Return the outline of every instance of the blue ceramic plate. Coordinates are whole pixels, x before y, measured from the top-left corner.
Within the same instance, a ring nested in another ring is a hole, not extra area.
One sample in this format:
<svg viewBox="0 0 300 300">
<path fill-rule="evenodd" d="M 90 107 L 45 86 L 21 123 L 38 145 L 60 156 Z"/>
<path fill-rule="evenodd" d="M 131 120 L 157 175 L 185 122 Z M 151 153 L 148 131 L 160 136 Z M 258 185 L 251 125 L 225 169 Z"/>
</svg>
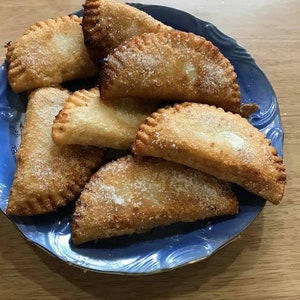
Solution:
<svg viewBox="0 0 300 300">
<path fill-rule="evenodd" d="M 183 223 L 161 228 L 157 228 L 148 233 L 104 240 L 97 243 L 88 243 L 80 247 L 74 247 L 70 240 L 70 219 L 72 207 L 63 208 L 56 213 L 44 216 L 30 217 L 8 217 L 27 239 L 66 262 L 75 266 L 94 271 L 121 274 L 147 274 L 170 270 L 196 261 L 203 260 L 222 247 L 235 239 L 257 216 L 264 207 L 265 201 L 238 188 L 237 193 L 240 204 L 240 213 L 234 217 L 218 218 L 192 223 Z M 242 95 L 242 103 L 258 102 L 260 109 L 250 119 L 252 124 L 265 133 L 282 157 L 282 149 L 283 135 L 276 97 L 269 81 L 250 55 L 231 38 L 223 34 L 213 25 L 184 12 L 171 8 L 161 6 L 132 4 L 167 24 L 180 30 L 193 32 L 206 38 L 214 43 L 231 62 L 234 66 L 237 73 Z M 21 125 L 24 119 L 26 99 L 19 99 L 25 96 L 13 93 L 7 83 L 6 64 L 1 66 L 0 77 L 0 143 L 1 147 L 0 158 L 0 207 L 4 215 L 16 166 L 15 159 L 15 153 L 20 141 Z"/>
</svg>

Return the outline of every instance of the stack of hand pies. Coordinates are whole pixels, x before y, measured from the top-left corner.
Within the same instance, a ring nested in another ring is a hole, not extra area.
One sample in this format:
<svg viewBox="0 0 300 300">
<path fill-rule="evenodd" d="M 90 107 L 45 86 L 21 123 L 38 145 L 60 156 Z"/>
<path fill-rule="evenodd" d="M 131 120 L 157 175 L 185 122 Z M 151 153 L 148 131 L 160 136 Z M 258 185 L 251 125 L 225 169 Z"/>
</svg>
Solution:
<svg viewBox="0 0 300 300">
<path fill-rule="evenodd" d="M 9 82 L 14 92 L 28 92 L 28 103 L 21 144 L 17 154 L 17 167 L 7 209 L 8 215 L 29 216 L 52 212 L 72 201 L 76 201 L 72 222 L 72 240 L 76 245 L 92 240 L 146 231 L 158 226 L 238 213 L 238 201 L 229 184 L 233 183 L 275 204 L 279 203 L 283 196 L 286 177 L 283 162 L 264 135 L 249 123 L 244 112 L 251 113 L 258 108 L 254 105 L 245 108 L 241 104 L 240 90 L 233 66 L 212 43 L 197 35 L 176 30 L 154 19 L 145 13 L 129 5 L 108 0 L 86 0 L 83 19 L 73 15 L 38 22 L 32 26 L 18 39 L 8 45 L 7 53 Z M 92 89 L 79 89 L 72 93 L 63 87 L 66 81 L 97 77 L 97 83 Z M 111 149 L 118 149 L 127 154 L 115 160 L 108 161 L 104 158 Z"/>
</svg>

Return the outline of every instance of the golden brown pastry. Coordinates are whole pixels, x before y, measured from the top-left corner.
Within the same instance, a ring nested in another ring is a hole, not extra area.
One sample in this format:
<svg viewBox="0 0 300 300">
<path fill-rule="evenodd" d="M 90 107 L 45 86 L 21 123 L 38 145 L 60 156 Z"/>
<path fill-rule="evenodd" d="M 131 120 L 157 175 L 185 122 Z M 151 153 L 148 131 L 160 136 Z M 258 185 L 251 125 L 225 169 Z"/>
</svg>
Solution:
<svg viewBox="0 0 300 300">
<path fill-rule="evenodd" d="M 52 86 L 60 83 L 64 81 L 95 76 L 98 73 L 97 68 L 91 60 L 84 45 L 83 36 L 81 25 L 82 18 L 73 15 L 60 17 L 39 22 L 29 28 L 19 39 L 8 45 L 7 55 L 7 59 L 9 63 L 8 74 L 8 79 L 12 89 L 16 92 L 21 92 L 31 90 L 40 87 Z"/>
<path fill-rule="evenodd" d="M 146 231 L 158 226 L 171 224 L 179 221 L 190 222 L 215 216 L 236 214 L 238 210 L 238 203 L 235 196 L 230 190 L 229 185 L 199 171 L 178 164 L 155 158 L 135 157 L 129 155 L 106 165 L 93 175 L 90 181 L 86 186 L 77 202 L 72 221 L 72 241 L 77 245 L 92 240 Z"/>
<path fill-rule="evenodd" d="M 258 195 L 276 204 L 282 199 L 286 180 L 285 169 L 282 159 L 278 157 L 276 149 L 270 145 L 270 141 L 257 129 L 239 115 L 226 112 L 220 108 L 203 104 L 193 103 L 185 103 L 159 110 L 147 119 L 141 126 L 133 146 L 133 152 L 138 155 L 145 155 L 163 158 L 195 168 L 228 182 L 233 182 Z"/>
<path fill-rule="evenodd" d="M 129 5 L 109 0 L 87 0 L 84 6 L 83 27 L 84 39 L 90 55 L 93 60 L 97 65 L 101 64 L 103 58 L 104 58 L 115 48 L 126 40 L 135 36 L 137 36 L 145 32 L 157 32 L 161 30 L 167 30 L 172 28 L 156 20 L 149 15 Z"/>
<path fill-rule="evenodd" d="M 212 43 L 197 35 L 174 30 L 155 33 L 146 33 L 123 43 L 113 53 L 109 55 L 104 67 L 101 83 L 101 94 L 104 99 L 121 98 L 126 97 L 137 98 L 199 102 L 211 104 L 222 107 L 227 110 L 239 113 L 240 109 L 240 92 L 233 66 L 229 62 Z"/>
<path fill-rule="evenodd" d="M 117 101 L 105 101 L 100 98 L 99 90 L 96 88 L 89 90 L 84 90 L 78 91 L 68 97 L 62 109 L 56 117 L 53 124 L 52 131 L 52 136 L 55 143 L 60 144 L 73 144 L 92 145 L 104 147 L 108 147 L 118 149 L 126 149 L 130 147 L 134 139 L 140 125 L 145 119 L 149 115 L 158 108 L 157 104 L 149 102 L 145 103 L 132 99 L 120 99 Z"/>
<path fill-rule="evenodd" d="M 17 167 L 6 212 L 10 215 L 35 215 L 53 211 L 74 199 L 80 194 L 81 190 L 94 171 L 99 168 L 102 163 L 103 157 L 103 150 L 96 147 L 87 147 L 74 145 L 60 147 L 54 144 L 51 137 L 51 130 L 53 119 L 61 108 L 65 100 L 69 95 L 68 91 L 55 88 L 40 88 L 30 94 L 24 127 L 21 140 L 21 144 L 17 154 Z"/>
</svg>

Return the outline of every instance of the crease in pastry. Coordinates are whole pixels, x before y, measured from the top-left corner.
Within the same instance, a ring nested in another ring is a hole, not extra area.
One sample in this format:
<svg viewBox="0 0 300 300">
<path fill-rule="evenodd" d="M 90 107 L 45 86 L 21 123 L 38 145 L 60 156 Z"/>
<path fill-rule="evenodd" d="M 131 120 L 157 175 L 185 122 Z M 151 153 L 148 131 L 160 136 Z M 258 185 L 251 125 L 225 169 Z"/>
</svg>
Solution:
<svg viewBox="0 0 300 300">
<path fill-rule="evenodd" d="M 77 91 L 68 97 L 62 109 L 56 117 L 52 127 L 52 137 L 55 143 L 60 144 L 73 144 L 90 145 L 120 149 L 128 149 L 132 144 L 140 124 L 144 122 L 145 118 L 155 111 L 158 107 L 157 103 L 150 102 L 148 103 L 142 103 L 134 99 L 122 99 L 106 101 L 101 99 L 98 88 L 92 88 L 94 89 Z"/>
<path fill-rule="evenodd" d="M 156 33 L 146 33 L 125 42 L 109 54 L 105 63 L 100 81 L 101 94 L 104 99 L 119 98 L 127 97 L 132 98 L 151 99 L 199 102 L 218 106 L 233 112 L 239 113 L 241 104 L 240 90 L 237 81 L 237 76 L 232 65 L 211 42 L 197 35 L 176 30 L 169 30 Z"/>
<path fill-rule="evenodd" d="M 69 95 L 68 91 L 63 89 L 48 87 L 50 88 L 41 88 L 30 93 L 29 98 L 24 127 L 21 138 L 21 144 L 17 154 L 17 166 L 13 183 L 8 201 L 6 212 L 9 215 L 29 216 L 51 212 L 73 200 L 79 195 L 84 185 L 90 178 L 94 171 L 98 169 L 103 162 L 103 150 L 97 147 L 88 147 L 76 145 L 60 147 L 54 144 L 51 137 L 51 129 L 53 120 L 55 116 L 61 108 L 65 100 Z"/>
<path fill-rule="evenodd" d="M 270 141 L 260 131 L 239 115 L 227 112 L 220 108 L 203 104 L 186 102 L 161 109 L 154 113 L 141 125 L 132 149 L 135 154 L 140 155 L 159 157 L 195 168 L 228 182 L 236 183 L 251 192 L 277 205 L 283 197 L 286 178 L 285 169 L 282 158 L 278 156 L 275 148 L 270 145 Z"/>
<path fill-rule="evenodd" d="M 73 243 L 77 245 L 93 240 L 147 231 L 155 227 L 167 225 L 177 222 L 191 222 L 201 219 L 225 215 L 235 215 L 238 211 L 238 203 L 236 197 L 227 183 L 194 169 L 175 163 L 160 159 L 148 157 L 136 157 L 129 155 L 105 165 L 96 173 L 92 177 L 85 187 L 76 205 L 71 226 Z"/>
<path fill-rule="evenodd" d="M 84 7 L 83 26 L 84 40 L 90 55 L 96 65 L 101 65 L 103 59 L 115 48 L 128 39 L 146 32 L 157 32 L 163 30 L 168 30 L 172 28 L 156 20 L 146 13 L 125 3 L 121 3 L 109 0 L 86 0 Z"/>
<path fill-rule="evenodd" d="M 9 63 L 8 72 L 8 80 L 14 92 L 20 92 L 32 90 L 36 88 L 53 86 L 61 83 L 65 81 L 96 76 L 98 72 L 96 65 L 91 61 L 84 43 L 82 30 L 81 26 L 82 18 L 75 15 L 59 17 L 38 22 L 25 31 L 23 35 L 15 41 L 7 45 L 7 52 L 6 56 Z"/>
</svg>

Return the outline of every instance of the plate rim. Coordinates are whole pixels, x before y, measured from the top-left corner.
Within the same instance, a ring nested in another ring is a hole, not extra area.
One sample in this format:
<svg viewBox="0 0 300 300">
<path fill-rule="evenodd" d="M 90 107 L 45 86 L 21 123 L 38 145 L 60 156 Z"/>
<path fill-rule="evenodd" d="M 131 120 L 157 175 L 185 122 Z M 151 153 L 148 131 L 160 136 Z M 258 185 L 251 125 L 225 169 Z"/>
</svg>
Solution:
<svg viewBox="0 0 300 300">
<path fill-rule="evenodd" d="M 6 215 L 5 211 L 3 211 L 1 206 L 1 211 L 10 221 L 18 230 L 25 239 L 30 242 L 52 255 L 58 258 L 62 261 L 68 264 L 84 270 L 93 271 L 93 272 L 102 273 L 124 275 L 142 275 L 155 274 L 168 271 L 207 259 L 209 257 L 217 252 L 221 249 L 237 239 L 242 235 L 245 231 L 255 220 L 260 214 L 265 206 L 265 201 L 254 218 L 240 232 L 233 236 L 220 246 L 216 248 L 210 253 L 203 257 L 193 260 L 168 268 L 159 268 L 153 271 L 132 272 L 127 270 L 125 271 L 110 271 L 98 269 L 92 269 L 87 266 L 83 266 L 66 260 L 62 257 L 50 250 L 46 247 L 31 239 L 22 231 L 10 216 Z M 136 8 L 151 7 L 154 9 L 160 9 L 162 8 L 168 10 L 175 11 L 178 13 L 183 14 L 187 18 L 193 18 L 198 22 L 202 22 L 214 27 L 218 30 L 213 24 L 203 20 L 187 12 L 171 7 L 149 4 L 131 3 L 130 5 L 138 6 Z M 282 130 L 282 125 L 280 115 L 279 107 L 276 95 L 267 77 L 260 67 L 257 65 L 251 55 L 247 52 L 247 53 L 252 59 L 248 61 L 255 66 L 255 68 L 261 72 L 267 83 L 271 88 L 273 92 L 278 110 L 279 125 Z M 231 39 L 238 46 L 246 51 L 248 51 L 242 47 L 233 39 L 220 31 L 225 37 Z M 282 138 L 281 147 L 283 144 L 283 134 Z"/>
</svg>

